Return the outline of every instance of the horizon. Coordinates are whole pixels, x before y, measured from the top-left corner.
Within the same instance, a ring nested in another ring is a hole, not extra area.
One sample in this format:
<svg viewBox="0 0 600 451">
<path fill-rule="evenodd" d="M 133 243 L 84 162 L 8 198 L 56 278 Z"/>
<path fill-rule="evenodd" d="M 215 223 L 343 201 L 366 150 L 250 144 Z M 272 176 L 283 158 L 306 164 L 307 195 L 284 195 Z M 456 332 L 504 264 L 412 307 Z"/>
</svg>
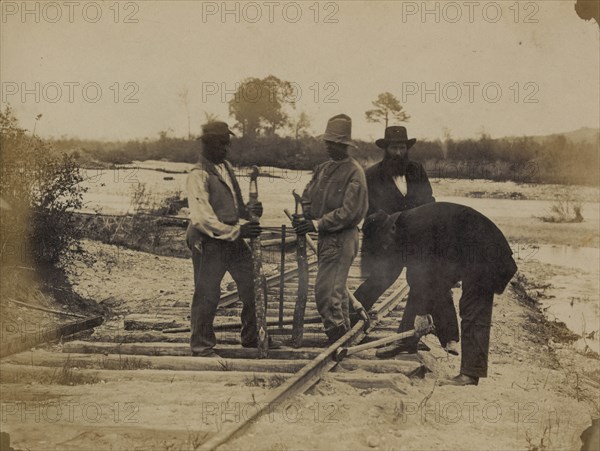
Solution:
<svg viewBox="0 0 600 451">
<path fill-rule="evenodd" d="M 84 138 L 76 136 L 39 136 L 36 132 L 36 136 L 51 141 L 71 140 L 88 141 L 95 141 L 103 143 L 114 143 L 134 141 L 154 141 L 159 140 L 159 136 L 153 137 L 135 137 L 127 139 L 123 139 L 107 140 L 91 138 Z M 571 135 L 583 131 L 590 131 L 594 133 L 600 134 L 600 127 L 581 127 L 577 129 L 551 133 L 544 135 L 522 135 L 490 136 L 492 140 L 529 138 L 547 138 L 552 136 L 567 135 Z M 444 142 L 445 138 L 441 137 L 432 138 L 430 137 L 417 137 L 417 141 L 425 141 L 432 142 L 439 141 Z M 473 136 L 461 138 L 451 137 L 454 141 L 467 140 L 476 140 L 480 138 L 481 134 Z M 187 140 L 188 136 L 181 136 L 167 135 L 167 139 L 180 139 Z M 374 143 L 375 140 L 371 141 L 358 138 L 353 138 L 354 141 L 369 143 Z M 289 138 L 294 139 L 294 137 L 287 134 L 283 135 L 276 134 L 277 138 Z M 193 140 L 197 139 L 201 135 L 193 135 L 188 139 Z M 239 139 L 243 136 L 237 135 L 232 139 Z M 309 137 L 314 137 L 319 136 L 310 134 Z M 381 136 L 376 138 L 383 137 L 383 131 Z M 266 137 L 261 135 L 258 138 Z"/>
<path fill-rule="evenodd" d="M 365 114 L 379 93 L 388 91 L 396 96 L 412 119 L 404 124 L 410 135 L 422 139 L 441 139 L 448 131 L 454 139 L 475 138 L 483 132 L 492 136 L 536 136 L 600 125 L 600 67 L 598 25 L 581 20 L 574 11 L 574 1 L 519 3 L 517 9 L 505 2 L 479 4 L 475 11 L 455 10 L 440 2 L 428 4 L 438 12 L 416 11 L 418 2 L 352 1 L 317 3 L 275 2 L 278 6 L 270 19 L 261 3 L 167 2 L 96 4 L 98 21 L 92 16 L 93 8 L 75 9 L 71 18 L 62 3 L 32 4 L 32 12 L 24 13 L 17 2 L 2 2 L 1 56 L 2 106 L 11 103 L 23 128 L 33 130 L 36 115 L 43 114 L 35 133 L 42 137 L 77 136 L 81 139 L 109 141 L 143 139 L 171 129 L 174 136 L 188 136 L 188 107 L 192 134 L 198 134 L 205 112 L 233 125 L 226 103 L 237 83 L 249 77 L 264 77 L 270 74 L 294 83 L 299 93 L 295 116 L 304 110 L 311 118 L 310 134 L 321 134 L 328 118 L 343 111 L 353 119 L 353 138 L 371 142 L 383 133 L 383 125 L 366 123 Z M 291 13 L 295 7 L 301 16 L 296 22 Z M 187 106 L 180 94 L 188 89 Z"/>
</svg>

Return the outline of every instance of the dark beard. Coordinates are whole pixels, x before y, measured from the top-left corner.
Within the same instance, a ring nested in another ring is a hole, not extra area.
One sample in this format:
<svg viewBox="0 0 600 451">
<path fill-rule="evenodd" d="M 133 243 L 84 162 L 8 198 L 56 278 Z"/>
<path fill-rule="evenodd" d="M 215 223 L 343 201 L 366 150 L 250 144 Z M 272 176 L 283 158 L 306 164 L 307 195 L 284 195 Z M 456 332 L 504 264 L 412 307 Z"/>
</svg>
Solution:
<svg viewBox="0 0 600 451">
<path fill-rule="evenodd" d="M 344 158 L 348 157 L 348 154 L 346 149 L 333 149 L 331 150 L 327 150 L 327 152 L 330 158 L 335 161 L 339 161 L 344 159 Z"/>
<path fill-rule="evenodd" d="M 386 154 L 383 159 L 382 164 L 382 168 L 384 173 L 389 176 L 392 177 L 405 175 L 408 162 L 408 157 L 392 157 Z"/>
<path fill-rule="evenodd" d="M 211 147 L 207 146 L 204 150 L 204 155 L 207 160 L 214 164 L 222 164 L 226 157 L 226 152 L 221 149 Z"/>
</svg>

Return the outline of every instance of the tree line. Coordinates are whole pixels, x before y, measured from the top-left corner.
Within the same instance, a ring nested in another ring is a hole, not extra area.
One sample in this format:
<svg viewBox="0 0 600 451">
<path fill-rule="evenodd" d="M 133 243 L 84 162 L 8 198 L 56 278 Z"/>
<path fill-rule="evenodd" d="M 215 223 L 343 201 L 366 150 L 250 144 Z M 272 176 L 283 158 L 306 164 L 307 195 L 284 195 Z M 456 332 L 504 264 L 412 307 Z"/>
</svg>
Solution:
<svg viewBox="0 0 600 451">
<path fill-rule="evenodd" d="M 419 140 L 410 152 L 410 157 L 424 164 L 432 177 L 451 178 L 478 178 L 536 183 L 598 184 L 599 175 L 597 142 L 574 142 L 561 135 L 550 136 L 545 139 L 529 137 L 493 139 L 485 133 L 474 139 L 454 140 L 448 135 L 442 140 Z M 240 82 L 235 92 L 228 101 L 229 114 L 239 137 L 233 140 L 230 155 L 231 162 L 240 166 L 257 165 L 309 170 L 327 158 L 323 144 L 309 133 L 310 119 L 305 112 L 296 112 L 298 96 L 292 83 L 272 75 L 263 78 L 251 77 Z M 136 160 L 162 160 L 193 163 L 197 161 L 200 144 L 190 132 L 191 117 L 189 112 L 190 94 L 188 88 L 182 88 L 177 95 L 186 111 L 188 122 L 187 138 L 170 137 L 167 131 L 160 132 L 157 139 L 133 140 L 122 142 L 104 142 L 74 139 L 56 139 L 52 144 L 55 149 L 69 153 L 83 166 L 129 164 Z M 371 108 L 365 111 L 365 121 L 386 126 L 410 121 L 410 117 L 396 97 L 391 92 L 382 92 L 371 104 Z M 366 168 L 382 158 L 382 151 L 374 143 L 356 140 L 357 148 L 350 153 Z M 219 119 L 215 114 L 205 113 L 204 123 Z"/>
<path fill-rule="evenodd" d="M 486 134 L 474 139 L 420 140 L 410 150 L 409 157 L 424 164 L 431 177 L 471 179 L 509 180 L 526 183 L 556 183 L 590 185 L 599 185 L 599 158 L 597 145 L 591 142 L 574 142 L 562 135 L 549 136 L 543 139 L 527 137 L 493 139 Z M 196 140 L 164 136 L 152 141 L 131 140 L 126 142 L 107 142 L 73 139 L 52 140 L 54 150 L 71 154 L 81 167 L 94 167 L 100 165 L 129 164 L 134 161 L 157 160 L 192 163 L 197 161 L 201 144 Z M 245 136 L 233 140 L 229 156 L 233 164 L 240 166 L 258 165 L 292 169 L 310 170 L 328 158 L 323 143 L 314 137 L 306 136 L 297 138 L 270 135 L 253 137 Z M 349 152 L 366 168 L 383 158 L 383 151 L 371 142 L 356 140 L 357 148 Z"/>
</svg>

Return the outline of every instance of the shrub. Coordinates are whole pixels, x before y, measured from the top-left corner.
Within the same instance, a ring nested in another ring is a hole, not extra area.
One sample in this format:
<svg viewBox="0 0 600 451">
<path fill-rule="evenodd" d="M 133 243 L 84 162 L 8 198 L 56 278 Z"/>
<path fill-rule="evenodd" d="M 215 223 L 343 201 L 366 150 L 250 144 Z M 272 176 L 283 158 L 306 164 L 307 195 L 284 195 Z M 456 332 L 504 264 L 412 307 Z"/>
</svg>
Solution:
<svg viewBox="0 0 600 451">
<path fill-rule="evenodd" d="M 545 222 L 562 223 L 576 223 L 583 222 L 584 219 L 582 214 L 583 210 L 583 207 L 581 203 L 570 199 L 559 199 L 550 206 L 551 215 L 542 217 L 540 219 Z"/>
<path fill-rule="evenodd" d="M 40 268 L 48 266 L 65 267 L 78 255 L 83 254 L 79 245 L 80 233 L 72 213 L 74 209 L 82 208 L 84 189 L 80 184 L 83 179 L 73 156 L 55 152 L 49 144 L 36 137 L 27 135 L 25 130 L 20 127 L 11 109 L 8 105 L 4 111 L 0 113 L 0 162 L 2 174 L 0 182 L 0 195 L 3 201 L 3 207 L 0 222 L 0 233 L 2 241 L 2 265 L 15 265 L 22 264 L 24 260 Z"/>
</svg>

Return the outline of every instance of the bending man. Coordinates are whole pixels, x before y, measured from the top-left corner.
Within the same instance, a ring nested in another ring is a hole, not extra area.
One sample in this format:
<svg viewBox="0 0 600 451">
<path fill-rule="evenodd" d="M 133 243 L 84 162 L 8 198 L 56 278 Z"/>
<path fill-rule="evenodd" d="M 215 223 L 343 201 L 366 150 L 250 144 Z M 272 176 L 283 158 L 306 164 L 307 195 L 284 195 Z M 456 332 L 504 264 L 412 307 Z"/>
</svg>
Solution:
<svg viewBox="0 0 600 451">
<path fill-rule="evenodd" d="M 455 385 L 477 385 L 479 378 L 487 376 L 489 342 L 494 293 L 501 294 L 517 269 L 508 242 L 496 225 L 486 217 L 469 207 L 450 203 L 441 202 L 428 204 L 390 216 L 381 211 L 367 218 L 364 229 L 371 236 L 377 237 L 380 246 L 399 256 L 397 266 L 407 266 L 412 272 L 411 290 L 414 302 L 408 303 L 399 328 L 400 333 L 413 328 L 420 332 L 427 327 L 426 314 L 430 312 L 437 299 L 442 298 L 458 281 L 462 281 L 462 295 L 459 302 L 461 322 L 461 368 L 460 375 L 444 383 Z"/>
</svg>

